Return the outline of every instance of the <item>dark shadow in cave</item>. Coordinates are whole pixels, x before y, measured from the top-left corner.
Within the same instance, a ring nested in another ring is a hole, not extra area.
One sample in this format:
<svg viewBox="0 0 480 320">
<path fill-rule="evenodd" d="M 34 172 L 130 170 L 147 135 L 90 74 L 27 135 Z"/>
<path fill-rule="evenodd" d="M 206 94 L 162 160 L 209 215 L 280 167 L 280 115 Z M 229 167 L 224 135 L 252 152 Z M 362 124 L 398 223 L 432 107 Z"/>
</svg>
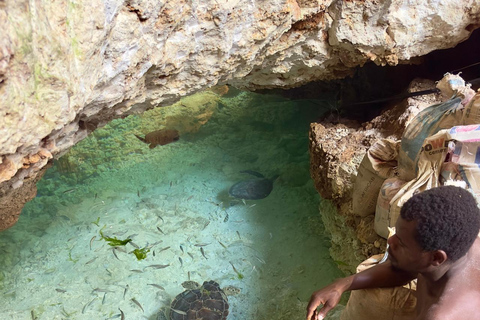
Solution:
<svg viewBox="0 0 480 320">
<path fill-rule="evenodd" d="M 331 112 L 338 112 L 344 117 L 361 121 L 368 121 L 377 116 L 386 108 L 398 102 L 394 97 L 400 97 L 406 94 L 409 83 L 416 78 L 423 78 L 438 81 L 448 72 L 456 74 L 460 72 L 465 81 L 480 78 L 480 58 L 477 54 L 480 50 L 480 30 L 475 30 L 468 39 L 453 48 L 434 51 L 422 57 L 413 59 L 407 64 L 400 64 L 396 66 L 379 66 L 371 62 L 356 68 L 352 77 L 328 82 L 322 81 L 313 82 L 300 87 L 286 90 L 278 89 L 257 91 L 261 93 L 274 93 L 293 100 L 309 100 L 322 99 L 323 95 L 333 92 L 338 92 L 337 98 L 338 104 L 332 108 Z M 472 82 L 472 88 L 476 89 L 480 87 L 480 81 Z"/>
</svg>

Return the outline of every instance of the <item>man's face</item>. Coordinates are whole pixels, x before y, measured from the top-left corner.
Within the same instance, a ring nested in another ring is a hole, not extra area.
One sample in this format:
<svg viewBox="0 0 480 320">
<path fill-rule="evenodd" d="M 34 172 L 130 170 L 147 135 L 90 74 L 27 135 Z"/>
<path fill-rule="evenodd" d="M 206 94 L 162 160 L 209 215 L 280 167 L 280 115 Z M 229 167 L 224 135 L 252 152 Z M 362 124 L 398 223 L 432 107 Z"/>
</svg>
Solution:
<svg viewBox="0 0 480 320">
<path fill-rule="evenodd" d="M 415 239 L 417 221 L 407 221 L 400 217 L 399 217 L 396 224 L 396 233 L 388 239 L 389 249 L 388 248 L 389 259 L 394 267 L 405 271 L 414 272 L 422 272 L 429 264 L 429 253 L 423 250 Z"/>
</svg>

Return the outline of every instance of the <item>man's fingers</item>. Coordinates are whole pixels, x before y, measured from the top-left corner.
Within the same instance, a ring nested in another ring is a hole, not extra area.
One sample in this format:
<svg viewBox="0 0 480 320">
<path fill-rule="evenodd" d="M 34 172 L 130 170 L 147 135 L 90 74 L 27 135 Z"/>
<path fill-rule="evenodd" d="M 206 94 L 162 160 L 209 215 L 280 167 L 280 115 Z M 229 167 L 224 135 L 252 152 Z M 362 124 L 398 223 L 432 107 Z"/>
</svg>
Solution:
<svg viewBox="0 0 480 320">
<path fill-rule="evenodd" d="M 306 320 L 316 320 L 317 310 L 316 310 L 318 305 L 314 306 L 313 304 L 309 304 L 309 306 L 307 308 L 307 316 Z"/>
<path fill-rule="evenodd" d="M 315 320 L 316 312 L 316 310 L 319 304 L 315 300 L 313 294 L 312 296 L 307 307 L 307 315 L 306 320 Z"/>
<path fill-rule="evenodd" d="M 327 305 L 329 304 L 325 304 L 320 310 L 316 312 L 316 320 L 323 320 L 328 312 L 333 308 Z"/>
<path fill-rule="evenodd" d="M 318 312 L 319 311 L 315 310 L 314 315 L 314 320 L 323 320 L 323 317 L 319 316 Z"/>
<path fill-rule="evenodd" d="M 307 309 L 307 315 L 306 320 L 309 320 L 316 319 L 312 317 L 315 315 L 315 310 L 313 309 Z"/>
</svg>

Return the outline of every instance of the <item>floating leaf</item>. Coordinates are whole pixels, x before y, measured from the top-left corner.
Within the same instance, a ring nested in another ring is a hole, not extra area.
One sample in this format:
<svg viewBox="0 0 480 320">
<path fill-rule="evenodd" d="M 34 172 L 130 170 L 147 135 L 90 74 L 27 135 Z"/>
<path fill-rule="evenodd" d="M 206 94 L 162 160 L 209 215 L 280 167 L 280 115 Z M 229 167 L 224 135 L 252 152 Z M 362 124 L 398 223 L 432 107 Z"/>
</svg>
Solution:
<svg viewBox="0 0 480 320">
<path fill-rule="evenodd" d="M 150 252 L 150 249 L 144 248 L 140 249 L 137 249 L 133 250 L 133 252 L 137 258 L 137 260 L 142 260 L 146 258 L 147 257 L 147 253 Z"/>
</svg>

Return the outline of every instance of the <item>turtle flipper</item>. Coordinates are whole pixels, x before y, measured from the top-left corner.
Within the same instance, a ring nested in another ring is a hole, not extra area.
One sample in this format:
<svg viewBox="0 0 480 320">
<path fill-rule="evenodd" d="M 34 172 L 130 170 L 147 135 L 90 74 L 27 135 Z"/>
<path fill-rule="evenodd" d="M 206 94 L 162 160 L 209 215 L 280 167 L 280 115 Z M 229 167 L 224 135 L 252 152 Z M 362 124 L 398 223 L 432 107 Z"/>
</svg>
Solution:
<svg viewBox="0 0 480 320">
<path fill-rule="evenodd" d="M 146 138 L 143 138 L 135 134 L 134 134 L 139 140 L 145 143 L 149 143 L 144 139 Z"/>
<path fill-rule="evenodd" d="M 243 170 L 245 171 L 240 171 L 240 173 L 246 173 L 250 174 L 259 178 L 265 178 L 261 173 L 251 170 Z"/>
</svg>

